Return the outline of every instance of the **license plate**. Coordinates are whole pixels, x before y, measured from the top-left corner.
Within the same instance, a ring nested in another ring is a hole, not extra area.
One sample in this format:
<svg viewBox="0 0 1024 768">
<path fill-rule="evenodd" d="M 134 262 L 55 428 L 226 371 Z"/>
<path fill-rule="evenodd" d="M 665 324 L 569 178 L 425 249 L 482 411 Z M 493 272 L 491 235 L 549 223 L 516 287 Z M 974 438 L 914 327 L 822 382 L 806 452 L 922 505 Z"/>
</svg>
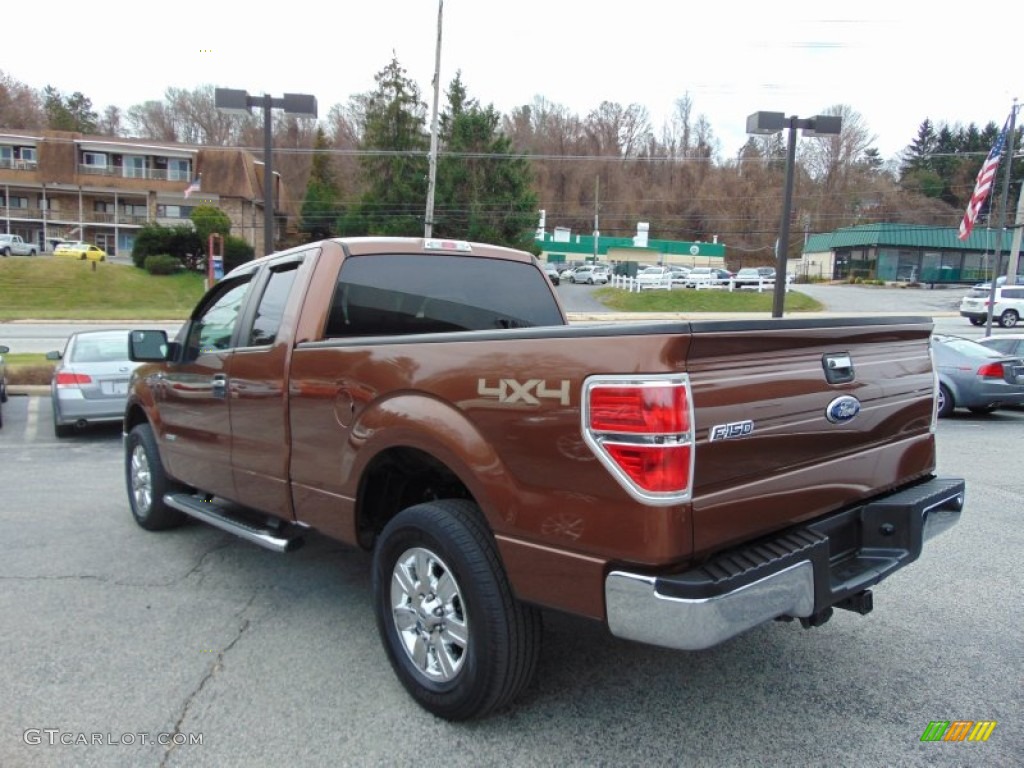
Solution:
<svg viewBox="0 0 1024 768">
<path fill-rule="evenodd" d="M 107 395 L 119 395 L 126 394 L 128 389 L 128 381 L 117 381 L 113 382 L 101 382 L 101 391 Z"/>
</svg>

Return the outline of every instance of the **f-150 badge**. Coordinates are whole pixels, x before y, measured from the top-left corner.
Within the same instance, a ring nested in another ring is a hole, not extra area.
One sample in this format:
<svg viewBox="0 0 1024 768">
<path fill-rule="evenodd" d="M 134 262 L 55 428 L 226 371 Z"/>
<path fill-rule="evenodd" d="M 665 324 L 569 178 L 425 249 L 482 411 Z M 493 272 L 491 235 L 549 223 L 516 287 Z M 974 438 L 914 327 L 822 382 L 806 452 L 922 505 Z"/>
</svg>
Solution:
<svg viewBox="0 0 1024 768">
<path fill-rule="evenodd" d="M 752 419 L 724 424 L 716 425 L 710 428 L 709 433 L 709 442 L 720 440 L 733 439 L 751 434 L 754 430 L 754 423 Z"/>
<path fill-rule="evenodd" d="M 498 402 L 504 404 L 514 404 L 519 403 L 533 405 L 539 405 L 541 399 L 551 399 L 556 400 L 562 405 L 567 407 L 570 403 L 570 380 L 560 380 L 555 387 L 545 380 L 533 379 L 522 382 L 513 379 L 503 378 L 498 380 L 497 386 L 490 386 L 486 379 L 478 379 L 478 396 L 497 398 Z"/>
</svg>

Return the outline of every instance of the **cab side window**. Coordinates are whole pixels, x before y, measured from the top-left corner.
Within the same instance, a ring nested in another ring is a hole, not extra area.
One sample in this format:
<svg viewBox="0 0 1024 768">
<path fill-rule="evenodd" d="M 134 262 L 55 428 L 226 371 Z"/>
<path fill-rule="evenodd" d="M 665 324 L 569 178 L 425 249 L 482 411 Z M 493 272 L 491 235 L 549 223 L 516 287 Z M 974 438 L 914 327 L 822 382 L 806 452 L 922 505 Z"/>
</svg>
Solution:
<svg viewBox="0 0 1024 768">
<path fill-rule="evenodd" d="M 260 301 L 250 334 L 246 346 L 268 346 L 273 344 L 280 329 L 286 303 L 298 271 L 299 262 L 292 262 L 272 271 Z"/>
<path fill-rule="evenodd" d="M 185 351 L 185 359 L 189 361 L 197 359 L 200 354 L 210 353 L 230 348 L 235 328 L 241 308 L 250 287 L 251 276 L 247 276 L 242 282 L 224 286 L 224 290 L 206 307 L 200 316 L 193 321 Z"/>
</svg>

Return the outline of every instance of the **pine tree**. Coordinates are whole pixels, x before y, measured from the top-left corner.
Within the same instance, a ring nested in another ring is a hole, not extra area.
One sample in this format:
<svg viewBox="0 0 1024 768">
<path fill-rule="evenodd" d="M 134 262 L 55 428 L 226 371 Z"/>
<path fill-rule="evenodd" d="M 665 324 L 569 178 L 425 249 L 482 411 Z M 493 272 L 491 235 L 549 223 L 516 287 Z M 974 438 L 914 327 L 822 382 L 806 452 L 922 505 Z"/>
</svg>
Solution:
<svg viewBox="0 0 1024 768">
<path fill-rule="evenodd" d="M 417 236 L 423 233 L 427 185 L 429 137 L 425 127 L 425 105 L 421 102 L 418 86 L 407 77 L 405 70 L 395 58 L 375 76 L 377 88 L 366 101 L 364 129 L 360 149 L 367 153 L 362 156 L 360 164 L 365 190 L 357 210 L 347 214 L 338 222 L 339 229 L 345 234 L 367 234 Z"/>
<path fill-rule="evenodd" d="M 314 146 L 314 153 L 308 182 L 301 209 L 299 229 L 308 234 L 311 241 L 329 238 L 336 234 L 336 222 L 339 214 L 337 186 L 331 171 L 327 151 L 330 146 L 322 127 L 318 126 Z"/>
<path fill-rule="evenodd" d="M 514 156 L 510 139 L 497 131 L 502 118 L 491 105 L 482 108 L 477 100 L 469 98 L 458 73 L 449 87 L 447 108 L 442 116 L 441 138 L 444 154 L 438 164 L 435 215 L 435 233 L 440 236 L 500 244 L 523 249 L 532 249 L 537 216 L 537 199 L 531 188 L 530 166 L 526 159 Z"/>
</svg>

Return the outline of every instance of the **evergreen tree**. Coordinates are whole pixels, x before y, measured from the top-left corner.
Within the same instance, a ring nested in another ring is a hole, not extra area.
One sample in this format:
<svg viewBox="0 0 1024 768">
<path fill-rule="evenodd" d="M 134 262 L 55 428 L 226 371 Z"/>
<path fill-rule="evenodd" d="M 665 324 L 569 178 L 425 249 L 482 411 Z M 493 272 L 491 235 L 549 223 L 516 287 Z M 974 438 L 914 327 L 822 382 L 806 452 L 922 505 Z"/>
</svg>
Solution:
<svg viewBox="0 0 1024 768">
<path fill-rule="evenodd" d="M 365 105 L 364 128 L 360 149 L 368 153 L 361 156 L 360 165 L 365 190 L 357 210 L 345 214 L 338 222 L 338 230 L 344 234 L 364 234 L 422 236 L 427 186 L 429 136 L 425 129 L 425 105 L 421 102 L 418 86 L 407 77 L 405 70 L 394 57 L 391 62 L 375 76 L 377 89 L 369 95 Z"/>
<path fill-rule="evenodd" d="M 96 133 L 98 124 L 98 115 L 92 108 L 91 100 L 78 91 L 66 98 L 55 87 L 47 85 L 44 90 L 44 109 L 47 119 L 48 127 L 56 130 L 73 131 L 83 133 Z"/>
<path fill-rule="evenodd" d="M 438 162 L 434 232 L 439 236 L 493 243 L 524 249 L 532 248 L 537 216 L 537 199 L 531 188 L 530 166 L 526 159 L 513 156 L 510 138 L 498 132 L 501 117 L 492 106 L 481 107 L 477 100 L 469 98 L 458 72 L 449 88 L 448 105 L 442 116 L 441 140 L 445 154 Z"/>
<path fill-rule="evenodd" d="M 333 236 L 336 232 L 336 223 L 339 213 L 337 187 L 331 171 L 327 151 L 331 147 L 323 128 L 318 126 L 314 146 L 314 154 L 301 210 L 299 229 L 308 234 L 310 241 L 325 239 Z"/>
</svg>

